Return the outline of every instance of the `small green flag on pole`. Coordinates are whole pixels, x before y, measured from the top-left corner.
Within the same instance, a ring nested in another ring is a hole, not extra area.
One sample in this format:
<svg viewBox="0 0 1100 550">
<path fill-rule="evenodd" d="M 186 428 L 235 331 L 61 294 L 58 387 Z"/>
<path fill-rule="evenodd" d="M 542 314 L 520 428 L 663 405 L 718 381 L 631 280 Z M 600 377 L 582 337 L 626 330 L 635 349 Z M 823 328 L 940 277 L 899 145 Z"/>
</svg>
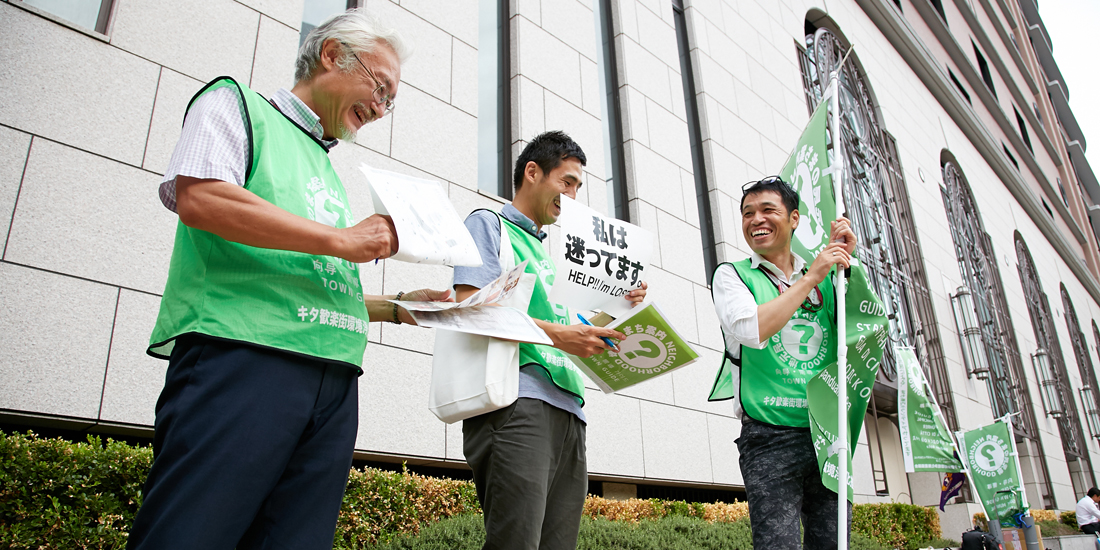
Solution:
<svg viewBox="0 0 1100 550">
<path fill-rule="evenodd" d="M 1028 505 L 1020 477 L 1020 470 L 1017 463 L 1015 443 L 1010 425 L 1001 419 L 990 425 L 963 433 L 959 437 L 962 454 L 968 468 L 970 478 L 989 519 L 998 521 L 1009 518 L 1016 513 L 1028 510 Z"/>
<path fill-rule="evenodd" d="M 826 137 L 828 114 L 828 101 L 822 101 L 815 110 L 788 160 L 779 174 L 782 179 L 790 184 L 799 195 L 799 225 L 792 240 L 792 251 L 811 264 L 819 251 L 828 244 L 830 233 L 830 223 L 837 218 L 831 175 L 826 174 L 829 164 Z"/>
<path fill-rule="evenodd" d="M 906 472 L 963 472 L 963 465 L 955 455 L 955 444 L 947 428 L 938 405 L 926 390 L 927 386 L 922 370 L 913 348 L 897 346 L 894 351 L 898 361 L 898 385 L 899 429 Z"/>
</svg>

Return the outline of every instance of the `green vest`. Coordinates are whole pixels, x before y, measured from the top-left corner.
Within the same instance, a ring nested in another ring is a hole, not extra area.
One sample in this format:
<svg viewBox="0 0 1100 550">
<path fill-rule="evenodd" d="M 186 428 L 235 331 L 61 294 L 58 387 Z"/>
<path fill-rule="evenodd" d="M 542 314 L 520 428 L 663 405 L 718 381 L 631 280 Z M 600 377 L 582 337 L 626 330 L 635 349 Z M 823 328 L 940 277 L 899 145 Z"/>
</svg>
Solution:
<svg viewBox="0 0 1100 550">
<path fill-rule="evenodd" d="M 541 240 L 497 214 L 508 232 L 516 262 L 528 261 L 525 272 L 537 275 L 527 314 L 532 318 L 559 324 L 570 325 L 568 309 L 558 304 L 551 303 L 548 299 L 549 290 L 553 284 L 555 276 L 555 266 Z M 520 365 L 537 364 L 544 369 L 553 383 L 560 389 L 576 397 L 583 407 L 584 401 L 584 380 L 579 370 L 562 350 L 546 345 L 520 343 L 519 348 L 520 356 L 519 361 Z"/>
<path fill-rule="evenodd" d="M 784 327 L 770 338 L 763 350 L 740 345 L 739 358 L 735 359 L 728 349 L 711 391 L 709 401 L 716 401 L 738 397 L 746 414 L 756 420 L 775 425 L 808 428 L 807 383 L 820 371 L 837 360 L 837 347 L 835 315 L 835 296 L 830 276 L 818 286 L 823 296 L 822 307 L 813 312 L 800 307 Z M 753 295 L 757 304 L 761 305 L 778 297 L 779 293 L 775 285 L 761 269 L 751 269 L 751 258 L 730 264 Z M 734 387 L 733 369 L 738 369 L 740 374 L 738 387 Z"/>
<path fill-rule="evenodd" d="M 163 299 L 147 353 L 164 359 L 171 355 L 176 337 L 192 332 L 361 367 L 366 344 L 368 319 L 356 264 L 334 257 L 252 247 L 228 241 L 211 233 L 186 226 L 181 222 L 178 227 Z M 283 115 L 263 97 L 225 76 L 208 84 L 191 101 L 212 90 L 232 86 L 241 93 L 251 152 L 244 189 L 293 214 L 338 228 L 345 228 L 353 221 L 344 187 L 331 165 L 324 145 Z"/>
</svg>

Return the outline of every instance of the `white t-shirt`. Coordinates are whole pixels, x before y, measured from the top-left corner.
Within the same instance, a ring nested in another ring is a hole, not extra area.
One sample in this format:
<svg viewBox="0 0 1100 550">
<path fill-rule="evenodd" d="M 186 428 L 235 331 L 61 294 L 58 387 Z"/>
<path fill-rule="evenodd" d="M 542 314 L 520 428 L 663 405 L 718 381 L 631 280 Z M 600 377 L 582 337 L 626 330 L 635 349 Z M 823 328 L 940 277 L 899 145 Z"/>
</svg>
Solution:
<svg viewBox="0 0 1100 550">
<path fill-rule="evenodd" d="M 1098 509 L 1097 504 L 1093 501 L 1092 497 L 1085 496 L 1076 504 L 1076 517 L 1079 526 L 1089 525 L 1088 524 L 1100 522 L 1100 509 Z"/>
</svg>

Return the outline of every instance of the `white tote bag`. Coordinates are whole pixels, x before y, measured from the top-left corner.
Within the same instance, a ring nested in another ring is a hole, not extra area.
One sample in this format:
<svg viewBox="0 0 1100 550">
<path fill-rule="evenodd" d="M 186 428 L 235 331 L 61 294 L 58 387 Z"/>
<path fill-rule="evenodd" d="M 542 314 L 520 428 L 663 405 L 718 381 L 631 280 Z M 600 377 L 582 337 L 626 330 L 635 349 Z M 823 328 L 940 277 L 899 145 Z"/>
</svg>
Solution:
<svg viewBox="0 0 1100 550">
<path fill-rule="evenodd" d="M 429 397 L 429 408 L 436 417 L 449 424 L 506 407 L 518 399 L 519 358 L 519 343 L 490 337 L 436 328 L 433 361 L 432 380 Z M 500 304 L 527 311 L 536 278 L 534 274 L 524 274 L 513 294 Z M 516 266 L 514 255 L 507 230 L 501 220 L 500 261 L 502 273 Z"/>
</svg>

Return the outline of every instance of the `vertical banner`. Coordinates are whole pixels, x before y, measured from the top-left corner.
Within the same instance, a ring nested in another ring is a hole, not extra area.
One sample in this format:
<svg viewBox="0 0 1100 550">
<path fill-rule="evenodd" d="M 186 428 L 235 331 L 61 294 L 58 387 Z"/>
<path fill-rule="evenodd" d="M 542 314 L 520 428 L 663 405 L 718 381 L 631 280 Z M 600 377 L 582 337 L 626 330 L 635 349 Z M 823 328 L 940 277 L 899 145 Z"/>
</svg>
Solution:
<svg viewBox="0 0 1100 550">
<path fill-rule="evenodd" d="M 828 243 L 830 232 L 830 224 L 837 217 L 831 176 L 823 173 L 829 166 L 827 148 L 826 131 L 828 116 L 828 101 L 822 101 L 812 115 L 792 153 L 779 174 L 782 179 L 790 184 L 799 195 L 799 225 L 796 229 L 791 249 L 809 264 Z"/>
<path fill-rule="evenodd" d="M 561 214 L 558 221 L 562 238 L 553 255 L 557 274 L 548 296 L 550 302 L 563 305 L 576 310 L 601 310 L 616 318 L 631 314 L 631 303 L 625 297 L 626 293 L 641 286 L 653 247 L 653 234 L 647 230 L 614 218 L 609 218 L 582 204 L 563 195 L 561 199 Z"/>
<path fill-rule="evenodd" d="M 1023 492 L 1015 455 L 1015 447 L 1009 426 L 1001 419 L 990 425 L 961 434 L 959 443 L 973 484 L 985 508 L 988 518 L 995 520 L 1009 519 L 1014 514 L 1026 508 L 1026 499 Z"/>
<path fill-rule="evenodd" d="M 922 370 L 913 348 L 897 346 L 895 350 L 898 361 L 898 389 L 899 427 L 906 472 L 961 472 L 964 468 L 956 455 L 953 442 L 937 404 L 929 397 Z"/>
<path fill-rule="evenodd" d="M 839 493 L 840 456 L 838 443 L 839 417 L 838 404 L 840 387 L 848 393 L 848 442 L 846 455 L 848 478 L 847 500 L 853 500 L 852 480 L 850 475 L 852 450 L 859 435 L 888 336 L 883 304 L 869 286 L 863 266 L 854 257 L 846 297 L 848 312 L 846 323 L 849 367 L 845 381 L 838 383 L 838 364 L 834 361 L 808 382 L 807 389 L 811 434 L 821 472 L 822 483 L 828 488 Z"/>
</svg>

